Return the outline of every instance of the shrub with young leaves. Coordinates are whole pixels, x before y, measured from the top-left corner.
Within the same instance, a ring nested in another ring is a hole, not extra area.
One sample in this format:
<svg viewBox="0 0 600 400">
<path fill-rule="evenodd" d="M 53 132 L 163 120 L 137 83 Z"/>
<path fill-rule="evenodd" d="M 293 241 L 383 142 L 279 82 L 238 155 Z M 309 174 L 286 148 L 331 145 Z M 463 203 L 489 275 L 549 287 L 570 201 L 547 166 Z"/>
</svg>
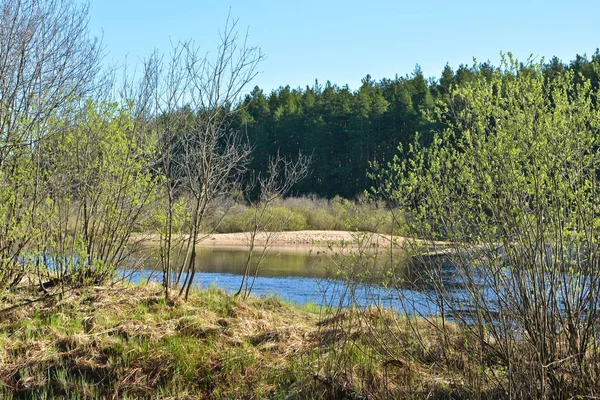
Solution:
<svg viewBox="0 0 600 400">
<path fill-rule="evenodd" d="M 443 263 L 432 263 L 431 253 L 419 258 L 424 269 L 420 275 L 436 290 L 428 291 L 442 316 L 451 315 L 464 332 L 478 341 L 472 352 L 475 360 L 490 360 L 506 369 L 506 375 L 499 376 L 480 371 L 479 382 L 492 382 L 512 397 L 553 398 L 600 394 L 600 355 L 597 343 L 600 314 L 599 192 L 600 188 L 600 112 L 599 99 L 590 82 L 568 71 L 548 81 L 544 76 L 541 64 L 520 64 L 511 57 L 490 73 L 478 73 L 472 84 L 453 89 L 448 102 L 437 105 L 437 119 L 444 122 L 446 128 L 437 134 L 431 146 L 425 149 L 415 145 L 409 149 L 407 158 L 398 158 L 379 173 L 380 193 L 403 210 L 411 235 L 422 240 L 412 242 L 412 248 L 437 247 L 439 239 L 447 240 Z M 448 265 L 452 268 L 452 282 L 448 281 Z M 398 287 L 409 283 L 391 282 Z"/>
<path fill-rule="evenodd" d="M 64 119 L 63 123 L 50 140 L 40 147 L 47 197 L 45 208 L 47 218 L 41 233 L 42 239 L 39 244 L 39 254 L 50 269 L 81 283 L 87 279 L 95 281 L 109 277 L 116 267 L 121 266 L 127 257 L 128 246 L 132 233 L 144 230 L 144 212 L 156 194 L 156 177 L 151 174 L 148 167 L 152 143 L 135 129 L 132 117 L 126 108 L 120 108 L 115 103 L 99 103 L 89 99 L 81 111 L 73 111 L 72 117 Z"/>
</svg>

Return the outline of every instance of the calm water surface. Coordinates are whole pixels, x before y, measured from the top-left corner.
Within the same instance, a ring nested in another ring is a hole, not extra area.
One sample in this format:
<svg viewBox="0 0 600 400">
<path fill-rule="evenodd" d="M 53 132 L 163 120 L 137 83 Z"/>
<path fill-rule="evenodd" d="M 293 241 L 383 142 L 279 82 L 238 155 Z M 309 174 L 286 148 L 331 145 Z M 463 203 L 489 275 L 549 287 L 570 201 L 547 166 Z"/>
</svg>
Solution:
<svg viewBox="0 0 600 400">
<path fill-rule="evenodd" d="M 264 296 L 275 295 L 298 304 L 314 303 L 327 306 L 368 305 L 376 304 L 412 314 L 429 315 L 441 315 L 441 309 L 431 283 L 432 276 L 424 273 L 424 269 L 415 265 L 411 268 L 401 262 L 401 257 L 394 261 L 405 280 L 401 287 L 389 289 L 377 284 L 361 284 L 334 279 L 333 271 L 340 267 L 334 264 L 348 261 L 345 270 L 356 266 L 348 256 L 331 257 L 307 246 L 286 246 L 272 249 L 261 265 L 253 290 L 254 295 Z M 486 275 L 484 269 L 478 270 L 475 265 L 469 283 L 458 273 L 452 262 L 444 257 L 434 256 L 430 261 L 438 266 L 436 282 L 442 281 L 445 301 L 453 302 L 453 311 L 461 314 L 463 319 L 469 321 L 469 315 L 474 313 L 472 292 L 465 287 L 474 284 L 478 298 L 484 298 L 493 313 L 506 288 L 495 291 L 489 283 L 493 276 Z M 196 287 L 205 288 L 214 285 L 232 293 L 238 292 L 248 253 L 247 249 L 241 246 L 227 247 L 199 246 L 196 263 L 198 272 L 193 281 Z M 131 274 L 132 281 L 144 279 L 162 282 L 162 273 L 150 259 L 142 270 Z M 371 277 L 374 271 L 381 271 L 380 266 L 385 264 L 387 257 L 383 257 L 358 264 L 373 267 L 364 275 Z M 453 319 L 446 302 L 444 314 Z"/>
<path fill-rule="evenodd" d="M 389 290 L 377 285 L 365 285 L 355 286 L 353 291 L 348 291 L 346 283 L 332 278 L 334 261 L 319 251 L 306 246 L 287 246 L 285 247 L 273 247 L 261 264 L 252 293 L 261 296 L 276 295 L 298 304 L 314 303 L 322 305 L 347 305 L 351 303 L 358 303 L 364 305 L 374 303 L 426 314 L 435 314 L 437 309 L 425 291 L 402 290 L 402 296 L 395 290 Z M 200 246 L 197 250 L 197 272 L 194 278 L 194 286 L 204 288 L 215 285 L 231 293 L 235 293 L 240 285 L 249 250 L 241 246 L 218 247 Z M 144 269 L 131 275 L 132 280 L 148 279 L 160 282 L 162 278 L 161 272 L 156 267 L 155 262 L 149 261 Z M 258 258 L 260 254 L 256 253 L 253 257 Z"/>
</svg>

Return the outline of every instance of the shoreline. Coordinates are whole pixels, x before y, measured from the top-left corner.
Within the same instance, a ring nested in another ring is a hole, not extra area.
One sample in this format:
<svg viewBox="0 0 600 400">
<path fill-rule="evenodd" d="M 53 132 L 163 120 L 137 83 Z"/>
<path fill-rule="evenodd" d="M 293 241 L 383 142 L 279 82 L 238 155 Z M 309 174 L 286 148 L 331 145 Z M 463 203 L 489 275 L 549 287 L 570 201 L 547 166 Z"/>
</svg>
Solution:
<svg viewBox="0 0 600 400">
<path fill-rule="evenodd" d="M 400 236 L 392 236 L 375 233 L 365 232 L 335 231 L 329 230 L 305 230 L 301 231 L 267 232 L 261 232 L 257 233 L 255 244 L 260 246 L 264 245 L 268 242 L 268 246 L 279 247 L 295 247 L 305 249 L 316 249 L 325 247 L 331 245 L 339 245 L 351 247 L 358 247 L 357 240 L 361 239 L 376 247 L 389 246 L 392 239 L 398 245 L 402 245 L 407 238 Z M 249 244 L 250 236 L 250 232 L 239 232 L 237 233 L 224 233 L 200 234 L 197 246 L 204 247 L 247 247 Z M 132 240 L 140 242 L 154 242 L 158 241 L 158 234 L 148 234 L 146 235 L 133 235 Z"/>
</svg>

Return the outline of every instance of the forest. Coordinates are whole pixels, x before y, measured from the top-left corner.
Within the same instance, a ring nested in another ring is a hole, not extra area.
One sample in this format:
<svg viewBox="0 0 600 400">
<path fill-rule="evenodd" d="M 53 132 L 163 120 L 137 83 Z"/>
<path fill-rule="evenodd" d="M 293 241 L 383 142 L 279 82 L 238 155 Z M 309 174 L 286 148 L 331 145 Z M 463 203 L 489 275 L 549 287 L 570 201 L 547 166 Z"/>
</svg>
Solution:
<svg viewBox="0 0 600 400">
<path fill-rule="evenodd" d="M 367 74 L 359 89 L 355 90 L 329 82 L 324 85 L 317 82 L 311 87 L 293 89 L 283 83 L 281 87 L 267 94 L 256 86 L 239 106 L 237 125 L 247 136 L 254 149 L 250 166 L 252 170 L 265 171 L 269 156 L 279 153 L 291 156 L 301 153 L 313 157 L 310 174 L 292 189 L 295 195 L 315 194 L 322 197 L 331 198 L 338 195 L 352 200 L 374 184 L 367 178 L 371 163 L 383 165 L 397 156 L 399 144 L 406 149 L 416 138 L 423 144 L 429 143 L 434 132 L 446 123 L 432 113 L 436 104 L 447 102 L 451 88 L 463 86 L 483 77 L 489 77 L 496 68 L 488 62 L 481 64 L 475 62 L 472 66 L 462 65 L 455 69 L 446 64 L 438 78 L 424 76 L 418 65 L 410 75 L 376 80 Z M 600 54 L 597 49 L 591 57 L 576 55 L 571 62 L 564 62 L 555 57 L 543 63 L 542 69 L 546 80 L 550 80 L 566 71 L 573 71 L 581 79 L 589 79 L 595 89 L 599 83 Z M 532 65 L 523 61 L 520 73 L 525 73 Z"/>
</svg>

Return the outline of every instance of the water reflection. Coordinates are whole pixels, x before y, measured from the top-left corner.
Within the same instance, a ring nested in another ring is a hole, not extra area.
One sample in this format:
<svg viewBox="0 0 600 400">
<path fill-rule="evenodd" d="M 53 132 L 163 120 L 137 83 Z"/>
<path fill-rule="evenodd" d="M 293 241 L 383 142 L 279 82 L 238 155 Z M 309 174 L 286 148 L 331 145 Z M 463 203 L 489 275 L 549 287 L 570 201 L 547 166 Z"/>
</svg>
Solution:
<svg viewBox="0 0 600 400">
<path fill-rule="evenodd" d="M 348 254 L 325 256 L 307 247 L 287 248 L 275 248 L 264 260 L 253 288 L 253 294 L 258 296 L 277 295 L 286 300 L 300 304 L 313 303 L 329 306 L 368 305 L 379 305 L 412 314 L 427 315 L 445 315 L 451 319 L 459 319 L 465 322 L 474 321 L 483 303 L 489 315 L 494 316 L 511 304 L 520 304 L 524 301 L 535 302 L 535 298 L 519 291 L 519 285 L 532 286 L 535 279 L 542 279 L 546 286 L 544 290 L 545 296 L 558 304 L 557 309 L 564 312 L 564 302 L 570 294 L 568 288 L 576 288 L 586 299 L 596 283 L 591 276 L 566 274 L 561 276 L 562 282 L 556 282 L 552 276 L 537 277 L 536 270 L 520 272 L 521 281 L 516 280 L 510 268 L 504 267 L 503 258 L 497 259 L 454 257 L 449 253 L 420 257 L 418 261 L 392 257 L 372 253 L 357 255 Z M 197 266 L 198 272 L 194 279 L 194 286 L 204 288 L 215 285 L 231 293 L 238 292 L 248 253 L 246 249 L 238 247 L 199 247 L 198 252 Z M 161 271 L 148 267 L 131 275 L 134 281 L 145 279 L 161 281 Z M 346 271 L 345 280 L 334 280 L 336 270 Z M 386 274 L 388 283 L 394 282 L 394 287 L 385 287 L 385 281 L 379 278 L 382 271 Z"/>
<path fill-rule="evenodd" d="M 272 247 L 261 264 L 258 273 L 259 277 L 297 277 L 326 278 L 330 277 L 327 266 L 327 259 L 321 256 L 319 251 L 312 251 L 310 247 Z M 244 246 L 232 246 L 228 247 L 198 247 L 196 263 L 200 271 L 208 273 L 233 274 L 238 275 L 243 274 L 249 251 Z M 258 252 L 253 255 L 253 264 L 260 256 Z M 252 266 L 251 272 L 255 271 Z"/>
<path fill-rule="evenodd" d="M 260 296 L 275 295 L 298 304 L 315 303 L 322 305 L 345 306 L 352 304 L 380 304 L 384 306 L 405 309 L 409 312 L 415 312 L 427 314 L 437 313 L 437 308 L 429 299 L 429 295 L 423 291 L 403 289 L 401 300 L 397 289 L 387 289 L 375 284 L 359 284 L 348 287 L 345 281 L 333 279 L 334 264 L 339 265 L 340 260 L 332 258 L 322 252 L 306 246 L 273 247 L 261 264 L 252 294 Z M 194 286 L 204 288 L 214 285 L 234 294 L 239 288 L 249 250 L 242 247 L 201 247 L 197 249 L 198 253 L 196 262 L 198 272 L 194 279 Z M 148 279 L 160 282 L 162 278 L 161 272 L 156 269 L 156 262 L 149 261 L 146 268 L 131 274 L 131 279 L 137 282 Z"/>
<path fill-rule="evenodd" d="M 372 254 L 367 263 L 359 263 L 350 255 L 336 255 L 326 254 L 306 246 L 273 247 L 261 264 L 252 293 L 259 296 L 277 295 L 286 300 L 300 304 L 313 303 L 330 306 L 367 305 L 378 305 L 400 310 L 408 313 L 424 315 L 436 315 L 440 313 L 435 294 L 426 276 L 419 276 L 419 268 L 407 268 L 402 260 L 389 261 L 389 256 Z M 240 246 L 221 247 L 215 246 L 200 246 L 197 250 L 196 264 L 198 273 L 194 276 L 194 286 L 204 288 L 215 285 L 231 293 L 237 292 L 242 278 L 249 250 Z M 370 279 L 368 284 L 334 279 L 334 270 L 345 269 L 349 276 L 355 276 L 363 283 L 366 276 L 372 277 L 389 267 L 400 269 L 402 274 L 406 274 L 405 284 L 397 288 L 387 288 L 377 283 L 381 279 Z M 136 282 L 147 280 L 162 281 L 162 272 L 156 269 L 157 262 L 148 261 L 146 269 L 131 274 L 131 279 Z M 445 268 L 445 273 L 452 275 L 451 268 Z M 256 253 L 255 260 L 260 257 Z M 251 267 L 251 274 L 255 273 Z"/>
</svg>

